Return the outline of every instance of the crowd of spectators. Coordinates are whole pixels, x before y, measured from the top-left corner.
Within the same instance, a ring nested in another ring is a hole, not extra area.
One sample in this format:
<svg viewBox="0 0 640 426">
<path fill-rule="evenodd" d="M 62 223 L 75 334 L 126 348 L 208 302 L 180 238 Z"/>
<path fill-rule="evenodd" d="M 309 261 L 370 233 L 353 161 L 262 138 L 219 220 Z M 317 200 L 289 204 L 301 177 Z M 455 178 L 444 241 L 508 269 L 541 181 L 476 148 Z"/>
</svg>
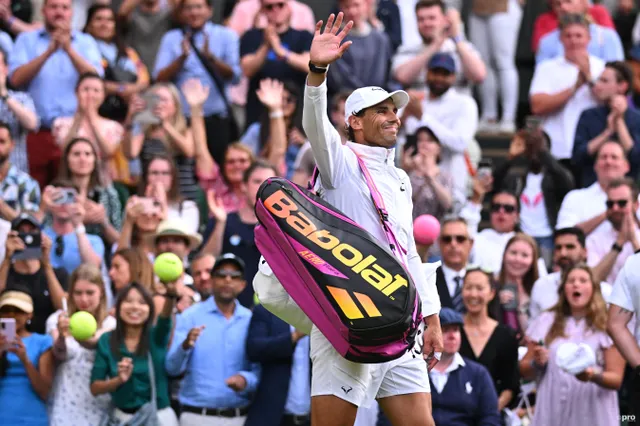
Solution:
<svg viewBox="0 0 640 426">
<path fill-rule="evenodd" d="M 311 372 L 308 337 L 261 307 L 251 285 L 261 257 L 254 241 L 256 193 L 264 180 L 281 175 L 304 187 L 314 171 L 314 158 L 302 124 L 302 100 L 316 18 L 310 6 L 297 0 L 227 0 L 223 11 L 214 11 L 208 0 L 0 0 L 0 319 L 15 321 L 15 340 L 0 332 L 0 425 L 105 425 L 128 424 L 256 426 L 310 425 Z M 328 70 L 329 116 L 345 143 L 344 104 L 350 92 L 365 85 L 407 90 L 411 102 L 398 114 L 403 123 L 395 163 L 406 171 L 414 202 L 413 218 L 432 214 L 442 225 L 435 243 L 419 248 L 427 269 L 432 267 L 442 307 L 443 358 L 429 374 L 436 425 L 611 425 L 634 422 L 640 414 L 640 323 L 634 320 L 640 309 L 640 195 L 640 18 L 633 31 L 623 31 L 618 22 L 634 21 L 638 9 L 632 0 L 549 0 L 546 12 L 528 17 L 524 0 L 337 0 L 332 8 L 354 22 L 348 52 Z M 535 56 L 532 82 L 521 79 L 515 60 L 525 16 L 532 21 L 531 48 Z M 161 283 L 152 271 L 155 257 L 170 252 L 184 260 L 185 272 L 175 283 Z M 93 315 L 99 327 L 91 339 L 80 341 L 71 336 L 68 319 L 79 310 Z M 359 410 L 357 426 L 388 425 L 375 405 Z M 486 138 L 510 140 L 507 158 L 491 163 Z M 528 92 L 529 117 L 518 118 L 519 94 Z M 213 23 L 214 12 L 224 14 L 222 23 Z"/>
</svg>

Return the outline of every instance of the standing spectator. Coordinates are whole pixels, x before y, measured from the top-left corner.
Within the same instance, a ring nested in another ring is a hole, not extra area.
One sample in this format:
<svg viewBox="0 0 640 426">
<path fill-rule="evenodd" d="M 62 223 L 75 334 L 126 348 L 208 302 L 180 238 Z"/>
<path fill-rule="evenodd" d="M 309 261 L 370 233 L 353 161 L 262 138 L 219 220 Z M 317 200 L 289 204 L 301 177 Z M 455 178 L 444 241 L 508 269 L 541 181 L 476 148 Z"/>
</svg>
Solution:
<svg viewBox="0 0 640 426">
<path fill-rule="evenodd" d="M 484 366 L 469 359 L 463 358 L 460 353 L 461 341 L 461 329 L 464 324 L 463 316 L 449 308 L 443 307 L 440 312 L 440 321 L 442 328 L 444 350 L 442 354 L 442 358 L 429 373 L 432 392 L 433 417 L 436 425 L 461 425 L 480 424 L 488 426 L 497 426 L 501 425 L 496 392 L 489 373 Z"/>
<path fill-rule="evenodd" d="M 71 29 L 72 7 L 72 0 L 46 0 L 43 5 L 44 28 L 20 34 L 17 38 L 13 53 L 9 59 L 10 79 L 13 87 L 26 87 L 34 102 L 37 112 L 41 120 L 40 132 L 29 135 L 27 141 L 31 175 L 44 187 L 55 178 L 61 153 L 51 133 L 51 129 L 54 119 L 61 116 L 71 116 L 77 108 L 77 101 L 73 95 L 79 76 L 85 73 L 94 72 L 102 75 L 101 55 L 95 40 L 90 36 Z"/>
<path fill-rule="evenodd" d="M 243 268 L 246 282 L 253 282 L 254 277 L 257 272 L 260 255 L 254 240 L 254 229 L 258 221 L 255 211 L 256 196 L 260 185 L 267 179 L 277 175 L 274 167 L 259 160 L 250 166 L 245 173 L 243 186 L 245 191 L 246 205 L 236 212 L 226 213 L 221 200 L 212 194 L 208 197 L 209 207 L 212 217 L 209 221 L 204 239 L 205 243 L 201 250 L 204 253 L 209 253 L 216 257 L 224 253 L 231 253 L 242 259 L 247 267 Z M 253 286 L 246 286 L 238 296 L 238 300 L 244 307 L 253 307 Z"/>
<path fill-rule="evenodd" d="M 53 338 L 54 344 L 53 350 L 57 363 L 56 373 L 49 405 L 50 426 L 67 426 L 98 425 L 108 410 L 110 399 L 107 395 L 93 397 L 88 386 L 95 358 L 95 350 L 86 347 L 97 343 L 98 338 L 105 332 L 115 329 L 116 321 L 114 317 L 108 315 L 105 287 L 100 270 L 91 265 L 81 265 L 70 275 L 68 311 L 58 310 L 47 319 L 47 332 Z M 69 334 L 69 317 L 79 311 L 89 312 L 96 320 L 99 328 L 90 340 L 81 344 Z"/>
<path fill-rule="evenodd" d="M 312 38 L 312 34 L 308 31 L 292 29 L 291 24 L 291 9 L 288 0 L 260 0 L 263 11 L 267 17 L 267 25 L 265 29 L 254 28 L 245 33 L 242 37 L 240 46 L 241 64 L 244 75 L 250 79 L 246 110 L 246 122 L 247 126 L 259 120 L 262 109 L 256 93 L 260 81 L 266 78 L 275 79 L 281 81 L 292 81 L 302 86 L 308 71 L 309 53 Z"/>
<path fill-rule="evenodd" d="M 27 173 L 18 169 L 10 160 L 11 154 L 15 149 L 15 144 L 12 138 L 10 129 L 7 123 L 0 122 L 0 217 L 5 220 L 10 222 L 18 216 L 20 212 L 38 212 L 41 199 L 40 189 L 37 182 Z"/>
<path fill-rule="evenodd" d="M 442 256 L 442 265 L 436 270 L 436 285 L 441 303 L 443 307 L 451 308 L 458 312 L 463 312 L 464 308 L 462 297 L 462 286 L 465 275 L 470 252 L 473 245 L 473 241 L 471 237 L 466 222 L 462 219 L 458 218 L 444 219 L 439 238 L 439 245 Z"/>
<path fill-rule="evenodd" d="M 151 295 L 139 284 L 133 283 L 119 294 L 116 306 L 116 316 L 117 324 L 115 330 L 103 334 L 98 341 L 96 356 L 91 375 L 90 391 L 94 395 L 111 394 L 115 409 L 110 417 L 124 424 L 138 415 L 155 414 L 157 409 L 157 420 L 148 418 L 136 419 L 143 424 L 159 424 L 159 426 L 177 426 L 178 422 L 175 413 L 169 404 L 168 379 L 164 367 L 172 326 L 171 318 L 177 296 L 175 285 L 168 282 L 164 306 L 154 326 L 155 313 Z M 155 406 L 153 410 L 148 411 L 149 405 Z"/>
<path fill-rule="evenodd" d="M 2 422 L 9 425 L 27 424 L 33 426 L 49 426 L 46 404 L 52 385 L 55 369 L 55 362 L 51 348 L 53 343 L 51 336 L 31 332 L 27 330 L 28 323 L 33 315 L 33 302 L 28 294 L 18 291 L 5 291 L 0 297 L 0 318 L 14 319 L 16 326 L 16 339 L 12 342 L 7 341 L 4 334 L 0 334 L 0 347 L 8 346 L 8 349 L 0 354 L 0 404 L 3 408 L 2 413 Z"/>
<path fill-rule="evenodd" d="M 502 108 L 502 118 L 497 129 L 503 132 L 512 133 L 516 130 L 515 120 L 518 105 L 519 85 L 519 78 L 515 63 L 515 57 L 523 11 L 519 0 L 473 0 L 472 5 L 472 13 L 470 17 L 470 37 L 475 46 L 479 49 L 483 60 L 488 66 L 486 77 L 481 85 L 482 118 L 479 125 L 480 130 L 493 130 L 498 123 L 498 94 L 499 92 Z"/>
<path fill-rule="evenodd" d="M 260 363 L 261 377 L 244 426 L 295 426 L 310 426 L 311 396 L 311 369 L 309 356 L 310 338 L 259 305 L 254 308 L 247 337 L 246 346 L 247 355 L 251 361 Z"/>
<path fill-rule="evenodd" d="M 205 423 L 215 425 L 244 426 L 250 402 L 250 396 L 256 389 L 259 379 L 259 366 L 247 360 L 245 344 L 251 318 L 251 311 L 239 304 L 236 299 L 246 284 L 244 278 L 244 262 L 234 255 L 226 254 L 217 260 L 212 271 L 213 279 L 213 296 L 182 314 L 178 319 L 178 323 L 166 361 L 167 372 L 173 376 L 185 373 L 179 396 L 182 407 L 181 426 L 193 426 Z"/>
<path fill-rule="evenodd" d="M 54 267 L 50 261 L 51 240 L 40 232 L 40 224 L 31 215 L 22 214 L 12 221 L 12 230 L 7 238 L 5 256 L 0 267 L 0 292 L 6 289 L 24 291 L 29 294 L 33 308 L 29 326 L 29 331 L 42 334 L 46 332 L 46 320 L 55 311 L 62 308 L 62 299 L 65 295 L 68 279 L 66 270 Z M 24 242 L 18 234 L 35 235 L 41 234 L 42 246 L 40 254 L 36 249 L 32 254 L 21 260 L 13 259 L 14 255 L 26 248 Z"/>
<path fill-rule="evenodd" d="M 0 101 L 0 122 L 6 123 L 9 127 L 11 135 L 11 139 L 15 142 L 15 146 L 11 153 L 10 162 L 16 166 L 18 170 L 25 173 L 29 174 L 29 165 L 27 155 L 27 147 L 26 140 L 28 132 L 38 130 L 40 123 L 39 117 L 36 112 L 33 100 L 29 94 L 25 92 L 12 90 L 7 88 L 8 78 L 8 52 L 0 49 Z"/>
<path fill-rule="evenodd" d="M 196 290 L 201 296 L 201 300 L 205 300 L 212 295 L 212 287 L 213 285 L 211 272 L 215 264 L 216 258 L 212 255 L 205 252 L 201 251 L 191 260 L 190 270 L 194 281 L 194 286 Z"/>
<path fill-rule="evenodd" d="M 634 108 L 630 106 L 628 96 L 632 88 L 633 74 L 629 67 L 623 62 L 609 62 L 593 87 L 593 93 L 600 105 L 583 111 L 578 122 L 575 137 L 572 159 L 573 166 L 581 170 L 580 182 L 578 187 L 588 187 L 596 181 L 596 177 L 593 167 L 596 154 L 604 143 L 611 139 L 618 140 L 624 149 L 631 168 L 630 173 L 635 179 L 640 172 L 640 126 L 640 112 Z"/>
<path fill-rule="evenodd" d="M 335 62 L 329 69 L 327 75 L 327 85 L 330 95 L 343 90 L 354 90 L 366 86 L 375 86 L 389 88 L 390 61 L 393 53 L 390 41 L 386 34 L 373 28 L 367 21 L 367 9 L 366 0 L 339 0 L 339 10 L 345 14 L 344 19 L 354 23 L 350 33 L 346 37 L 344 41 L 353 43 L 340 60 Z"/>
<path fill-rule="evenodd" d="M 241 36 L 242 35 L 253 28 L 267 28 L 269 21 L 267 11 L 262 7 L 261 0 L 242 0 L 237 2 L 227 23 L 228 26 Z M 294 29 L 303 31 L 314 32 L 316 23 L 311 7 L 300 1 L 292 0 L 288 0 L 291 11 L 291 25 Z"/>
<path fill-rule="evenodd" d="M 232 126 L 236 126 L 230 106 L 227 92 L 230 85 L 238 82 L 242 72 L 239 61 L 239 38 L 231 29 L 209 22 L 212 12 L 207 0 L 184 0 L 182 4 L 187 22 L 187 30 L 174 29 L 164 35 L 158 53 L 153 74 L 157 81 L 172 82 L 178 87 L 191 78 L 198 78 L 203 85 L 209 87 L 209 96 L 200 111 L 204 116 L 209 151 L 216 161 L 221 162 L 226 148 L 238 135 L 232 134 Z M 184 115 L 191 116 L 188 103 L 183 99 Z"/>
<path fill-rule="evenodd" d="M 441 0 L 419 0 L 415 5 L 415 17 L 421 41 L 418 45 L 411 45 L 403 44 L 396 54 L 393 59 L 392 68 L 393 77 L 404 86 L 421 91 L 426 89 L 427 64 L 435 53 L 446 53 L 451 55 L 455 62 L 455 72 L 456 76 L 454 87 L 466 94 L 470 94 L 470 84 L 483 82 L 486 75 L 486 67 L 476 48 L 465 39 L 461 21 L 458 12 L 447 14 L 445 3 Z"/>
<path fill-rule="evenodd" d="M 589 40 L 589 24 L 582 15 L 566 15 L 561 22 L 560 28 L 564 54 L 539 63 L 536 67 L 529 93 L 532 113 L 543 118 L 542 123 L 543 130 L 549 135 L 552 155 L 559 160 L 563 160 L 568 164 L 572 154 L 576 128 L 580 115 L 583 111 L 596 105 L 596 101 L 588 84 L 598 77 L 604 69 L 604 62 L 595 56 L 591 55 L 587 49 Z"/>
<path fill-rule="evenodd" d="M 395 0 L 366 0 L 366 4 L 368 11 L 368 21 L 373 28 L 383 32 L 387 35 L 391 43 L 393 54 L 402 43 L 401 24 L 399 9 Z"/>
<path fill-rule="evenodd" d="M 559 302 L 551 311 L 541 314 L 531 325 L 527 331 L 529 341 L 527 354 L 520 362 L 520 370 L 523 378 L 531 379 L 535 378 L 537 382 L 536 405 L 532 426 L 546 426 L 552 424 L 560 424 L 570 426 L 582 426 L 586 424 L 611 425 L 619 423 L 619 415 L 617 391 L 621 384 L 625 362 L 606 332 L 607 320 L 606 306 L 599 287 L 594 281 L 589 268 L 582 264 L 571 267 L 565 275 L 559 291 Z M 561 368 L 557 361 L 557 354 L 561 347 L 570 343 L 586 345 L 595 356 L 595 365 L 591 365 L 578 374 L 573 375 Z"/>
</svg>

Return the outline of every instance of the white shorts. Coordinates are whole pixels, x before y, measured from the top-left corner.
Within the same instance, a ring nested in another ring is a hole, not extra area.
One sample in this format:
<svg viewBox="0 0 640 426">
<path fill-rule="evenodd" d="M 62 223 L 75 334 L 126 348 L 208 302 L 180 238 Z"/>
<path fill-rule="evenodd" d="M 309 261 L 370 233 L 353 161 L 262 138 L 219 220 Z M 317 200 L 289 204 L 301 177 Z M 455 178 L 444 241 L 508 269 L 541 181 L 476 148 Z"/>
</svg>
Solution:
<svg viewBox="0 0 640 426">
<path fill-rule="evenodd" d="M 369 407 L 375 399 L 405 394 L 430 392 L 430 387 L 427 366 L 421 352 L 422 344 L 417 342 L 415 348 L 398 359 L 380 364 L 362 364 L 349 361 L 341 356 L 316 326 L 313 326 L 310 337 L 310 354 L 312 362 L 312 375 L 311 396 L 332 395 L 358 406 Z M 416 340 L 421 339 L 424 325 L 421 325 L 420 332 Z"/>
</svg>

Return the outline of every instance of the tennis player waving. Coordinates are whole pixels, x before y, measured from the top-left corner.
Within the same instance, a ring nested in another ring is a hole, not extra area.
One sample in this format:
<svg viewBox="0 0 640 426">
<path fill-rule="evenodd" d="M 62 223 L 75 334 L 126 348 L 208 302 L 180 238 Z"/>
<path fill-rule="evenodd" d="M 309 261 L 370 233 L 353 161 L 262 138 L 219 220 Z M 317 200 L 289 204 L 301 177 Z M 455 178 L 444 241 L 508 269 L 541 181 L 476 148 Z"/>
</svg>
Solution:
<svg viewBox="0 0 640 426">
<path fill-rule="evenodd" d="M 431 368 L 438 361 L 434 354 L 442 351 L 442 338 L 438 316 L 440 305 L 435 283 L 428 283 L 416 250 L 412 227 L 412 191 L 407 174 L 394 166 L 395 148 L 400 122 L 396 112 L 407 104 L 409 97 L 403 90 L 390 93 L 379 87 L 366 87 L 354 91 L 345 103 L 345 124 L 348 128 L 349 142 L 343 146 L 340 137 L 327 116 L 326 72 L 331 63 L 340 58 L 352 42 L 342 42 L 354 23 L 348 22 L 341 31 L 343 13 L 329 17 L 323 32 L 323 21 L 318 22 L 310 51 L 310 69 L 305 90 L 303 122 L 320 174 L 316 190 L 320 196 L 354 220 L 385 244 L 386 238 L 368 187 L 358 165 L 357 155 L 364 161 L 387 208 L 391 224 L 400 244 L 407 249 L 406 262 L 421 298 L 426 327 L 415 348 L 396 360 L 380 364 L 360 364 L 351 362 L 340 356 L 315 325 L 311 332 L 311 356 L 313 363 L 312 386 L 312 426 L 353 426 L 358 406 L 366 405 L 376 399 L 394 426 L 430 426 L 434 424 L 431 412 L 430 390 L 426 359 Z"/>
</svg>

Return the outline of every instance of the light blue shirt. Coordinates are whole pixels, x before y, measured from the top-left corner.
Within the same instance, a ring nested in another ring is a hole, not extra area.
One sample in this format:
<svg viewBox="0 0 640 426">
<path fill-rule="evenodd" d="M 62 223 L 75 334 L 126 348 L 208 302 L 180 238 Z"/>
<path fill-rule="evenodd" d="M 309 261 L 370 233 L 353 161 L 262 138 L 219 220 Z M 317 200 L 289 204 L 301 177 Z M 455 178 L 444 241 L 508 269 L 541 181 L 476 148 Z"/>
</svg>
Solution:
<svg viewBox="0 0 640 426">
<path fill-rule="evenodd" d="M 83 263 L 80 253 L 78 243 L 78 238 L 76 234 L 72 232 L 63 236 L 58 236 L 51 227 L 46 227 L 43 231 L 52 241 L 50 257 L 50 263 L 53 268 L 64 268 L 70 275 L 79 266 Z M 102 239 L 96 235 L 86 234 L 92 248 L 96 254 L 102 259 L 104 258 L 105 248 Z M 63 246 L 62 256 L 56 255 L 56 247 L 61 243 Z"/>
<path fill-rule="evenodd" d="M 203 49 L 205 40 L 204 32 L 208 35 L 209 45 L 209 51 L 216 57 L 231 67 L 233 71 L 233 78 L 224 82 L 227 92 L 230 85 L 238 83 L 242 74 L 239 56 L 239 38 L 233 30 L 207 21 L 202 30 L 194 34 L 194 42 L 198 49 Z M 196 53 L 192 49 L 184 63 L 182 68 L 177 74 L 174 82 L 179 88 L 187 80 L 191 78 L 198 78 L 206 86 L 210 88 L 209 96 L 203 107 L 203 112 L 206 117 L 215 114 L 227 116 L 227 109 L 214 81 L 203 65 Z M 166 33 L 161 42 L 156 59 L 153 75 L 154 80 L 160 71 L 168 66 L 178 58 L 182 53 L 181 43 L 184 37 L 182 29 L 175 29 Z M 190 116 L 190 109 L 181 93 L 184 114 Z M 218 76 L 220 80 L 224 81 L 223 76 Z"/>
<path fill-rule="evenodd" d="M 310 352 L 309 354 L 310 341 L 309 337 L 305 336 L 297 342 L 293 356 L 293 363 L 287 398 L 285 405 L 285 413 L 290 414 L 302 416 L 310 414 L 311 407 L 310 388 Z M 295 327 L 291 327 L 291 332 L 295 331 Z"/>
<path fill-rule="evenodd" d="M 4 31 L 0 31 L 0 47 L 5 53 L 5 61 L 9 62 L 8 61 L 8 60 L 12 53 L 13 49 L 13 41 L 10 35 Z"/>
<path fill-rule="evenodd" d="M 595 24 L 590 24 L 590 33 L 591 39 L 588 48 L 589 54 L 597 57 L 606 62 L 624 60 L 624 50 L 620 38 L 615 30 Z M 564 48 L 560 40 L 560 30 L 557 29 L 546 35 L 541 39 L 536 57 L 536 64 L 546 60 L 551 59 L 564 54 Z"/>
<path fill-rule="evenodd" d="M 170 349 L 165 362 L 166 370 L 171 377 L 185 373 L 179 393 L 179 403 L 196 407 L 222 409 L 227 408 L 241 408 L 249 405 L 251 401 L 251 394 L 256 390 L 260 374 L 259 364 L 250 362 L 246 355 L 245 344 L 252 312 L 237 302 L 235 310 L 231 318 L 227 319 L 219 310 L 213 297 L 209 297 L 206 301 L 196 304 L 177 317 L 177 325 Z M 191 328 L 205 326 L 194 347 L 186 351 L 181 347 Z M 247 387 L 241 392 L 236 392 L 226 385 L 225 380 L 237 374 L 243 375 L 247 382 Z"/>
<path fill-rule="evenodd" d="M 73 116 L 77 108 L 77 100 L 75 94 L 75 88 L 79 75 L 68 54 L 63 49 L 57 49 L 46 61 L 38 73 L 25 88 L 32 98 L 43 127 L 50 128 L 54 119 L 59 117 Z M 42 29 L 22 33 L 17 37 L 12 54 L 9 58 L 9 71 L 10 77 L 16 69 L 28 63 L 45 52 L 50 44 L 50 34 Z M 103 76 L 102 58 L 96 41 L 88 34 L 72 31 L 71 47 L 79 54 L 92 66 L 99 75 Z"/>
</svg>

